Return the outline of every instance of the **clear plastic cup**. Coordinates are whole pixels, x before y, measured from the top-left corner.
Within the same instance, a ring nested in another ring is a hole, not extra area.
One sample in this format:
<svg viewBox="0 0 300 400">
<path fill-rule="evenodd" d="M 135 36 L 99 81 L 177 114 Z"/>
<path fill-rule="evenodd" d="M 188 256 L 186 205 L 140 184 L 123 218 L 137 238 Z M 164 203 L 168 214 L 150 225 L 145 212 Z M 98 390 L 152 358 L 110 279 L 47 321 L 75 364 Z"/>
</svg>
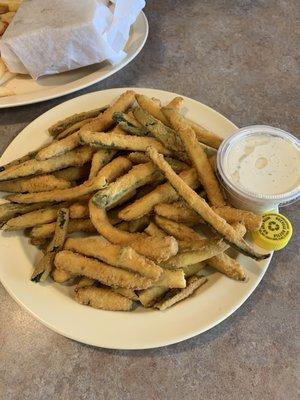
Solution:
<svg viewBox="0 0 300 400">
<path fill-rule="evenodd" d="M 300 151 L 300 141 L 292 135 L 280 129 L 263 125 L 255 125 L 240 129 L 233 135 L 223 141 L 217 153 L 217 175 L 225 191 L 229 201 L 234 207 L 256 212 L 262 212 L 275 209 L 279 206 L 281 206 L 292 203 L 300 198 L 300 186 L 298 185 L 288 192 L 277 194 L 262 194 L 258 192 L 251 191 L 234 181 L 226 171 L 225 165 L 231 151 L 238 142 L 254 135 L 266 135 L 266 137 L 277 137 L 287 141 L 294 146 Z"/>
</svg>

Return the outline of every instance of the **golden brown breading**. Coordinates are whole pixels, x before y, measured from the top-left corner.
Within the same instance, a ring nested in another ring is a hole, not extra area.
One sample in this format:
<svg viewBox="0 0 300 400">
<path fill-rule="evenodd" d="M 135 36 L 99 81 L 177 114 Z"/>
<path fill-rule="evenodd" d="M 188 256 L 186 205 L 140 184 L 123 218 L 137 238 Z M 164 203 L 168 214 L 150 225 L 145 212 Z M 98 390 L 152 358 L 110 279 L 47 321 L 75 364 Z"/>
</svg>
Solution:
<svg viewBox="0 0 300 400">
<path fill-rule="evenodd" d="M 80 288 L 76 291 L 74 296 L 75 300 L 81 304 L 90 306 L 94 308 L 111 311 L 130 311 L 133 305 L 133 301 L 119 294 L 108 288 L 90 286 L 86 287 Z"/>
<path fill-rule="evenodd" d="M 70 250 L 91 257 L 96 258 L 111 265 L 129 270 L 151 279 L 156 280 L 160 277 L 163 271 L 162 268 L 149 259 L 137 253 L 133 248 L 126 246 L 114 245 L 108 242 L 104 242 L 102 238 L 94 237 L 90 238 L 69 238 L 65 244 L 65 249 Z"/>
<path fill-rule="evenodd" d="M 200 181 L 207 195 L 209 202 L 214 206 L 222 206 L 226 204 L 225 200 L 221 191 L 218 181 L 210 164 L 207 155 L 199 143 L 193 130 L 186 122 L 186 120 L 179 113 L 172 109 L 168 109 L 164 108 L 164 113 L 168 118 L 172 126 L 176 129 L 188 155 L 196 170 Z"/>
<path fill-rule="evenodd" d="M 64 283 L 68 281 L 73 278 L 74 278 L 74 275 L 66 271 L 58 269 L 55 267 L 54 267 L 51 273 L 51 276 L 54 281 L 58 283 Z"/>
<path fill-rule="evenodd" d="M 76 132 L 60 140 L 55 141 L 51 143 L 45 148 L 39 151 L 35 157 L 39 161 L 48 159 L 50 158 L 59 156 L 66 153 L 67 152 L 72 150 L 80 145 L 80 140 L 78 132 Z"/>
<path fill-rule="evenodd" d="M 113 124 L 113 114 L 116 112 L 124 112 L 134 103 L 135 99 L 135 94 L 133 90 L 128 90 L 120 95 L 104 112 L 94 119 L 82 127 L 81 130 L 85 130 L 104 131 L 111 127 Z"/>
<path fill-rule="evenodd" d="M 92 201 L 97 207 L 101 208 L 105 208 L 109 207 L 114 204 L 121 199 L 130 192 L 146 184 L 158 180 L 163 176 L 161 174 L 153 164 L 152 162 L 148 162 L 150 163 L 141 164 L 133 166 L 126 174 L 121 176 L 114 182 L 108 186 L 105 190 L 101 190 L 93 196 Z"/>
<path fill-rule="evenodd" d="M 79 133 L 80 139 L 82 143 L 87 144 L 93 147 L 100 148 L 117 149 L 121 150 L 140 151 L 146 151 L 148 146 L 152 146 L 157 149 L 161 153 L 166 155 L 170 155 L 171 153 L 168 149 L 163 146 L 159 141 L 154 138 L 150 137 L 146 137 L 132 136 L 114 133 L 110 132 L 108 133 L 88 131 L 87 130 Z"/>
<path fill-rule="evenodd" d="M 63 189 L 71 187 L 71 182 L 64 179 L 60 179 L 52 175 L 42 175 L 33 177 L 0 182 L 0 191 L 9 192 L 28 193 L 26 192 L 32 193 L 36 192 L 47 191 L 55 189 Z"/>
<path fill-rule="evenodd" d="M 150 213 L 157 204 L 164 202 L 173 202 L 179 199 L 179 196 L 169 183 L 165 183 L 156 187 L 154 190 L 134 202 L 126 207 L 119 213 L 119 217 L 124 220 L 133 220 Z M 179 175 L 187 184 L 193 188 L 198 188 L 199 183 L 196 172 L 193 168 L 180 173 Z"/>
<path fill-rule="evenodd" d="M 215 256 L 211 258 L 206 261 L 208 265 L 216 269 L 227 276 L 236 280 L 242 280 L 242 281 L 246 279 L 246 275 L 245 272 L 242 267 L 238 261 L 230 257 L 225 253 L 222 253 L 217 256 Z"/>
<path fill-rule="evenodd" d="M 26 161 L 10 169 L 0 172 L 0 181 L 15 179 L 27 176 L 46 173 L 47 174 L 50 172 L 55 171 L 72 166 L 79 166 L 83 165 L 89 161 L 92 157 L 94 150 L 88 146 L 82 146 L 77 149 L 71 151 L 63 155 L 46 160 L 40 161 L 34 159 Z"/>
<path fill-rule="evenodd" d="M 89 205 L 91 221 L 99 233 L 112 243 L 129 245 L 137 252 L 159 263 L 160 262 L 166 260 L 173 255 L 177 254 L 178 250 L 178 245 L 176 239 L 170 236 L 163 238 L 149 237 L 148 235 L 141 233 L 131 233 L 120 230 L 110 224 L 105 210 L 95 206 L 90 199 Z"/>
<path fill-rule="evenodd" d="M 136 94 L 136 99 L 140 107 L 146 111 L 154 117 L 159 120 L 164 124 L 168 126 L 170 124 L 169 123 L 167 119 L 164 115 L 161 110 L 160 104 L 154 101 L 150 98 L 144 95 L 138 94 Z"/>
<path fill-rule="evenodd" d="M 67 129 L 75 124 L 84 120 L 88 118 L 94 118 L 96 117 L 108 107 L 106 106 L 92 110 L 80 113 L 74 114 L 64 119 L 57 122 L 48 128 L 48 130 L 51 136 L 56 136 Z"/>
<path fill-rule="evenodd" d="M 179 241 L 186 242 L 188 250 L 196 250 L 200 248 L 207 242 L 207 238 L 204 236 L 185 225 L 168 219 L 157 215 L 154 220 L 157 225 L 166 232 L 170 235 L 175 237 Z"/>
<path fill-rule="evenodd" d="M 90 219 L 74 219 L 69 221 L 68 229 L 68 233 L 81 232 L 91 233 L 95 233 L 97 231 L 96 230 Z M 28 235 L 32 238 L 47 238 L 51 237 L 55 230 L 55 224 L 53 221 L 52 223 L 44 224 L 33 227 Z"/>
<path fill-rule="evenodd" d="M 155 206 L 154 209 L 155 213 L 164 217 L 172 220 L 190 225 L 196 225 L 204 222 L 202 218 L 194 211 L 183 201 L 178 201 L 173 203 L 161 203 Z M 230 206 L 225 206 L 221 207 L 211 207 L 218 215 L 226 220 L 229 224 L 240 222 L 244 224 L 247 230 L 252 231 L 258 230 L 260 228 L 262 220 L 262 216 L 248 211 L 244 210 L 237 209 Z"/>
<path fill-rule="evenodd" d="M 54 258 L 56 253 L 62 249 L 66 238 L 68 225 L 69 221 L 69 213 L 68 209 L 64 208 L 60 208 L 57 212 L 57 220 L 55 226 L 55 230 L 54 235 L 51 241 L 47 247 L 43 256 L 37 264 L 35 268 L 31 277 L 31 280 L 37 282 L 42 282 L 46 280 L 51 272 L 54 266 Z"/>
<path fill-rule="evenodd" d="M 179 96 L 175 96 L 166 106 L 166 108 L 170 108 L 176 110 L 176 111 L 180 111 L 181 105 L 182 107 L 183 99 L 183 98 Z"/>
<path fill-rule="evenodd" d="M 124 288 L 141 290 L 151 286 L 153 282 L 149 279 L 125 270 L 111 266 L 100 261 L 77 254 L 67 250 L 64 250 L 56 254 L 55 261 L 55 267 L 76 275 L 82 275 L 96 280 L 108 286 L 115 287 L 124 287 Z"/>
<path fill-rule="evenodd" d="M 157 302 L 158 302 L 161 297 L 170 289 L 166 287 L 162 287 L 154 286 L 147 289 L 140 291 L 138 295 L 138 298 L 142 305 L 147 308 L 151 307 Z"/>
<path fill-rule="evenodd" d="M 207 278 L 203 277 L 199 277 L 193 276 L 188 280 L 186 288 L 179 290 L 172 290 L 166 293 L 163 299 L 154 305 L 155 308 L 157 308 L 162 311 L 168 308 L 182 300 L 188 297 L 194 293 L 196 289 L 197 289 L 205 283 L 207 282 Z"/>
</svg>

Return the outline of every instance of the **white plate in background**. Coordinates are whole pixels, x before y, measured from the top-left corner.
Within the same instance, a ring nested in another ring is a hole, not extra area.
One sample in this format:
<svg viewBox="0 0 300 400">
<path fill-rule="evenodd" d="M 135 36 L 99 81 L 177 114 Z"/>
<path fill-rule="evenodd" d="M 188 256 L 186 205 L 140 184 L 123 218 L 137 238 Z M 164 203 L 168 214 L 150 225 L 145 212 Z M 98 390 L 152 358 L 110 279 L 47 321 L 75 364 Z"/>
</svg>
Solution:
<svg viewBox="0 0 300 400">
<path fill-rule="evenodd" d="M 112 75 L 123 68 L 137 56 L 145 44 L 148 34 L 148 22 L 145 15 L 142 11 L 133 25 L 132 25 L 129 38 L 125 48 L 127 55 L 121 62 L 113 66 L 107 62 L 100 63 L 66 72 L 42 77 L 37 80 L 32 79 L 29 75 L 17 75 L 7 83 L 3 85 L 17 94 L 4 97 L 0 97 L 0 109 L 5 108 L 18 106 L 40 102 L 62 96 L 87 87 L 103 80 Z"/>
<path fill-rule="evenodd" d="M 112 312 L 100 310 L 78 304 L 72 298 L 72 288 L 49 281 L 44 284 L 37 284 L 30 281 L 34 260 L 37 253 L 36 248 L 30 245 L 22 233 L 9 232 L 0 232 L 0 279 L 6 289 L 16 301 L 42 323 L 54 331 L 77 341 L 100 347 L 119 349 L 141 349 L 159 347 L 175 343 L 195 336 L 217 325 L 229 316 L 244 303 L 260 282 L 272 258 L 258 262 L 239 254 L 238 259 L 247 272 L 248 278 L 246 282 L 236 282 L 217 272 L 209 276 L 208 282 L 193 296 L 164 311 L 149 310 L 139 307 L 134 312 Z M 26 127 L 9 145 L 1 159 L 1 164 L 6 163 L 41 145 L 48 139 L 47 128 L 59 120 L 72 114 L 106 105 L 127 89 L 123 88 L 95 92 L 78 97 L 61 104 L 43 114 Z M 238 128 L 222 115 L 210 108 L 194 100 L 184 97 L 184 110 L 189 118 L 203 125 L 223 137 L 233 134 Z M 158 98 L 165 104 L 177 94 L 153 89 L 132 88 L 137 92 Z"/>
</svg>

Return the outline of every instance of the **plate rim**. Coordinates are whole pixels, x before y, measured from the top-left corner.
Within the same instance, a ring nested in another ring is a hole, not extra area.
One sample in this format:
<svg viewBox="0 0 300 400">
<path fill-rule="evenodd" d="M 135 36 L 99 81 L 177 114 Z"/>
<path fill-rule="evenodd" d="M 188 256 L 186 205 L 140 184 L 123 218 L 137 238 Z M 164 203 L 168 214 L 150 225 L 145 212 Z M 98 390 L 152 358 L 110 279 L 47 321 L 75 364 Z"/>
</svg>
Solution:
<svg viewBox="0 0 300 400">
<path fill-rule="evenodd" d="M 137 19 L 134 23 L 133 26 L 137 23 L 139 17 L 145 28 L 144 36 L 140 45 L 136 52 L 127 58 L 123 60 L 115 66 L 103 77 L 97 77 L 87 82 L 82 83 L 75 87 L 72 87 L 66 90 L 63 90 L 64 87 L 69 85 L 70 83 L 65 84 L 60 86 L 60 93 L 54 93 L 49 95 L 45 95 L 39 98 L 35 99 L 27 100 L 25 99 L 18 102 L 13 102 L 2 104 L 0 103 L 0 109 L 4 109 L 24 106 L 39 103 L 68 95 L 84 89 L 91 86 L 95 84 L 103 81 L 116 73 L 127 66 L 127 65 L 137 57 L 144 47 L 148 37 L 149 33 L 149 23 L 144 11 L 141 11 Z M 29 95 L 27 93 L 23 93 L 16 96 L 20 96 Z M 88 75 L 78 79 L 78 81 L 87 77 Z M 8 100 L 14 96 L 7 96 Z M 96 71 L 91 74 L 98 73 Z M 75 81 L 71 83 L 77 83 Z"/>
<path fill-rule="evenodd" d="M 155 343 L 152 345 L 147 344 L 143 345 L 139 344 L 136 346 L 110 345 L 101 345 L 88 339 L 75 337 L 76 335 L 67 334 L 53 324 L 46 321 L 32 310 L 18 298 L 3 280 L 0 273 L 0 280 L 5 289 L 14 300 L 27 312 L 46 327 L 63 336 L 81 343 L 83 343 L 97 347 L 119 350 L 138 350 L 163 347 L 184 341 L 194 337 L 211 329 L 221 323 L 231 315 L 239 308 L 240 308 L 255 290 L 260 283 L 270 264 L 273 254 L 273 252 L 268 260 L 268 263 L 260 275 L 256 280 L 255 284 L 249 292 L 242 296 L 235 306 L 231 308 L 220 317 L 204 327 L 200 329 L 191 330 L 186 334 L 176 334 L 172 339 L 160 340 L 159 344 Z M 38 117 L 25 127 L 14 139 L 5 150 L 1 158 L 3 157 L 13 143 L 23 131 L 27 129 L 37 121 L 44 118 L 47 113 L 53 113 L 56 109 L 61 108 L 65 105 L 71 102 L 80 102 L 80 98 L 96 96 L 98 93 L 129 90 L 142 91 L 152 90 L 151 91 L 163 92 L 169 95 L 176 96 L 181 96 L 176 93 L 164 90 L 150 88 L 130 87 L 128 88 L 114 88 L 97 91 L 81 95 L 66 101 L 50 109 Z M 204 109 L 208 109 L 215 114 L 229 122 L 233 126 L 237 128 L 229 119 L 214 109 L 194 99 L 181 95 L 186 99 L 198 105 L 200 104 Z"/>
</svg>

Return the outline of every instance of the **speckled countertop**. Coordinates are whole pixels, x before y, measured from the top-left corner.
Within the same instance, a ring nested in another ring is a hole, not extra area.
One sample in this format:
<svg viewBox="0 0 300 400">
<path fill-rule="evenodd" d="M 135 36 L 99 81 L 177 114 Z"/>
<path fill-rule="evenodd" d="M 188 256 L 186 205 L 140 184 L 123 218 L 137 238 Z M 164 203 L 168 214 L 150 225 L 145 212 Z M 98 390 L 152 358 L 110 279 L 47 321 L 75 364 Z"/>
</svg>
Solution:
<svg viewBox="0 0 300 400">
<path fill-rule="evenodd" d="M 299 393 L 299 382 L 296 377 L 299 363 L 297 306 L 299 295 L 296 284 L 300 261 L 299 248 L 299 206 L 293 205 L 282 210 L 293 222 L 295 232 L 292 240 L 286 249 L 275 255 L 262 283 L 242 307 L 223 323 L 200 336 L 172 346 L 145 351 L 116 351 L 90 347 L 62 337 L 41 325 L 16 304 L 0 285 L 0 400 L 85 399 L 139 400 L 143 399 L 160 400 L 198 399 L 235 400 L 297 400 Z M 113 87 L 138 86 L 158 88 L 172 91 L 197 99 L 221 112 L 239 126 L 262 123 L 277 126 L 299 135 L 299 79 L 297 89 L 296 33 L 297 0 L 169 0 L 159 1 L 149 0 L 145 11 L 150 23 L 149 39 L 140 55 L 128 66 L 103 82 L 69 96 L 35 105 L 0 111 L 0 151 L 2 152 L 23 127 L 48 109 L 80 94 Z"/>
</svg>

